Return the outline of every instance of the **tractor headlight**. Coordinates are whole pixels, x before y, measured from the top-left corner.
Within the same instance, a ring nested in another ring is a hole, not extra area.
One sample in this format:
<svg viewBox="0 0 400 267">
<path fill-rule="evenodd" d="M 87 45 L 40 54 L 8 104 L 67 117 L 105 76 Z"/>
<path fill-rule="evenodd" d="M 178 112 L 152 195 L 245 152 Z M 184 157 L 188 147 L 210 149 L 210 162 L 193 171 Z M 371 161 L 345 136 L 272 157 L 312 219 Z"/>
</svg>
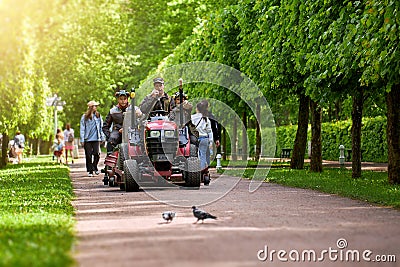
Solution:
<svg viewBox="0 0 400 267">
<path fill-rule="evenodd" d="M 150 131 L 150 137 L 152 137 L 157 138 L 155 137 L 160 137 L 160 131 Z"/>
<path fill-rule="evenodd" d="M 174 131 L 172 130 L 165 130 L 164 132 L 164 136 L 167 138 L 173 138 L 174 136 Z"/>
</svg>

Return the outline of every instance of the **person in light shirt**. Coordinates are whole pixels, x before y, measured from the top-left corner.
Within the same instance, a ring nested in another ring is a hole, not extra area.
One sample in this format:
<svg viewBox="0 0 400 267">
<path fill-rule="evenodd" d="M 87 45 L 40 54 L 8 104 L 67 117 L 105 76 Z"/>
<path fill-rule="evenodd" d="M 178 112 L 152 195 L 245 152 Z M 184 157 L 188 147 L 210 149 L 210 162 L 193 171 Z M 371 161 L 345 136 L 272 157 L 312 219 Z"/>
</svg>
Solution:
<svg viewBox="0 0 400 267">
<path fill-rule="evenodd" d="M 66 128 L 64 131 L 63 136 L 64 134 L 64 138 L 65 148 L 64 146 L 65 154 L 65 163 L 68 164 L 68 154 L 70 154 L 72 163 L 73 165 L 74 161 L 73 153 L 74 145 L 74 131 L 71 127 L 70 123 L 68 123 L 66 124 Z"/>
<path fill-rule="evenodd" d="M 207 114 L 206 106 L 203 102 L 199 102 L 196 106 L 196 113 L 191 116 L 192 123 L 194 124 L 199 134 L 198 141 L 199 139 L 199 155 L 201 170 L 208 168 L 210 161 L 210 153 L 206 153 L 212 148 L 213 140 L 213 134 L 211 126 L 211 122 L 209 118 L 202 114 Z"/>
<path fill-rule="evenodd" d="M 98 167 L 100 156 L 100 142 L 105 142 L 105 137 L 102 130 L 103 125 L 103 121 L 101 115 L 97 110 L 98 102 L 94 101 L 89 101 L 87 105 L 88 107 L 87 111 L 82 115 L 80 123 L 80 142 L 83 146 L 85 151 L 86 163 L 87 172 L 89 177 L 92 177 L 94 172 L 97 176 L 99 174 Z"/>
</svg>

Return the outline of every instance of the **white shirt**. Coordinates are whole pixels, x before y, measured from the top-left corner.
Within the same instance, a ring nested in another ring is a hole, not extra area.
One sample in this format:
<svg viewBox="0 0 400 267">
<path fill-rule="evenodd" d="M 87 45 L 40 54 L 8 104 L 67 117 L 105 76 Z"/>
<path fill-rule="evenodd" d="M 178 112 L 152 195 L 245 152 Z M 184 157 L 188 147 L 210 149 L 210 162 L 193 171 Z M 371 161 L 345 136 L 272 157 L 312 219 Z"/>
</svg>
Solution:
<svg viewBox="0 0 400 267">
<path fill-rule="evenodd" d="M 207 117 L 205 121 L 203 118 L 203 115 L 200 113 L 196 113 L 191 116 L 192 123 L 195 125 L 199 133 L 199 137 L 207 137 L 208 135 L 209 141 L 211 144 L 213 141 L 213 135 L 211 127 L 211 121 Z"/>
<path fill-rule="evenodd" d="M 70 133 L 72 133 L 73 137 L 74 135 L 74 131 L 71 127 L 70 130 L 65 129 L 64 132 L 64 142 L 68 142 L 68 138 Z"/>
</svg>

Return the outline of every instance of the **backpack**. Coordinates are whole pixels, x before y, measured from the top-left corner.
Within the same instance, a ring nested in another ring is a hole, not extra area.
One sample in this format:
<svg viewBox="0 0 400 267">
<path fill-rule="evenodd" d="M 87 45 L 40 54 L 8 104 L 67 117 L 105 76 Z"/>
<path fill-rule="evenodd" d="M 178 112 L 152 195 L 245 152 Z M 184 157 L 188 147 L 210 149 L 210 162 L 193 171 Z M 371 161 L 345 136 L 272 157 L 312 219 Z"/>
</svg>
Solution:
<svg viewBox="0 0 400 267">
<path fill-rule="evenodd" d="M 73 133 L 69 133 L 68 137 L 67 142 L 73 142 L 74 141 L 74 137 Z"/>
<path fill-rule="evenodd" d="M 19 138 L 15 137 L 14 140 L 14 147 L 19 147 Z"/>
<path fill-rule="evenodd" d="M 21 142 L 20 142 L 21 140 L 17 137 L 15 137 L 14 140 L 14 147 L 23 148 L 24 148 L 24 144 Z"/>
</svg>

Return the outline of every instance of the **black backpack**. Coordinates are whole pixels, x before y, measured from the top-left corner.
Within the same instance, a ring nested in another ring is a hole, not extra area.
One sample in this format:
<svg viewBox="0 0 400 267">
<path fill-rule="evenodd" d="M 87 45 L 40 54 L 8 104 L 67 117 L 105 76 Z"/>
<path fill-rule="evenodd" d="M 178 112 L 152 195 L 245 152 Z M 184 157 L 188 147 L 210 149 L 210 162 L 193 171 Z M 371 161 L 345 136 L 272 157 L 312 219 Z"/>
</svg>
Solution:
<svg viewBox="0 0 400 267">
<path fill-rule="evenodd" d="M 15 137 L 14 140 L 14 146 L 16 147 L 23 148 L 24 147 L 23 144 L 20 143 L 20 139 L 17 137 Z"/>
</svg>

